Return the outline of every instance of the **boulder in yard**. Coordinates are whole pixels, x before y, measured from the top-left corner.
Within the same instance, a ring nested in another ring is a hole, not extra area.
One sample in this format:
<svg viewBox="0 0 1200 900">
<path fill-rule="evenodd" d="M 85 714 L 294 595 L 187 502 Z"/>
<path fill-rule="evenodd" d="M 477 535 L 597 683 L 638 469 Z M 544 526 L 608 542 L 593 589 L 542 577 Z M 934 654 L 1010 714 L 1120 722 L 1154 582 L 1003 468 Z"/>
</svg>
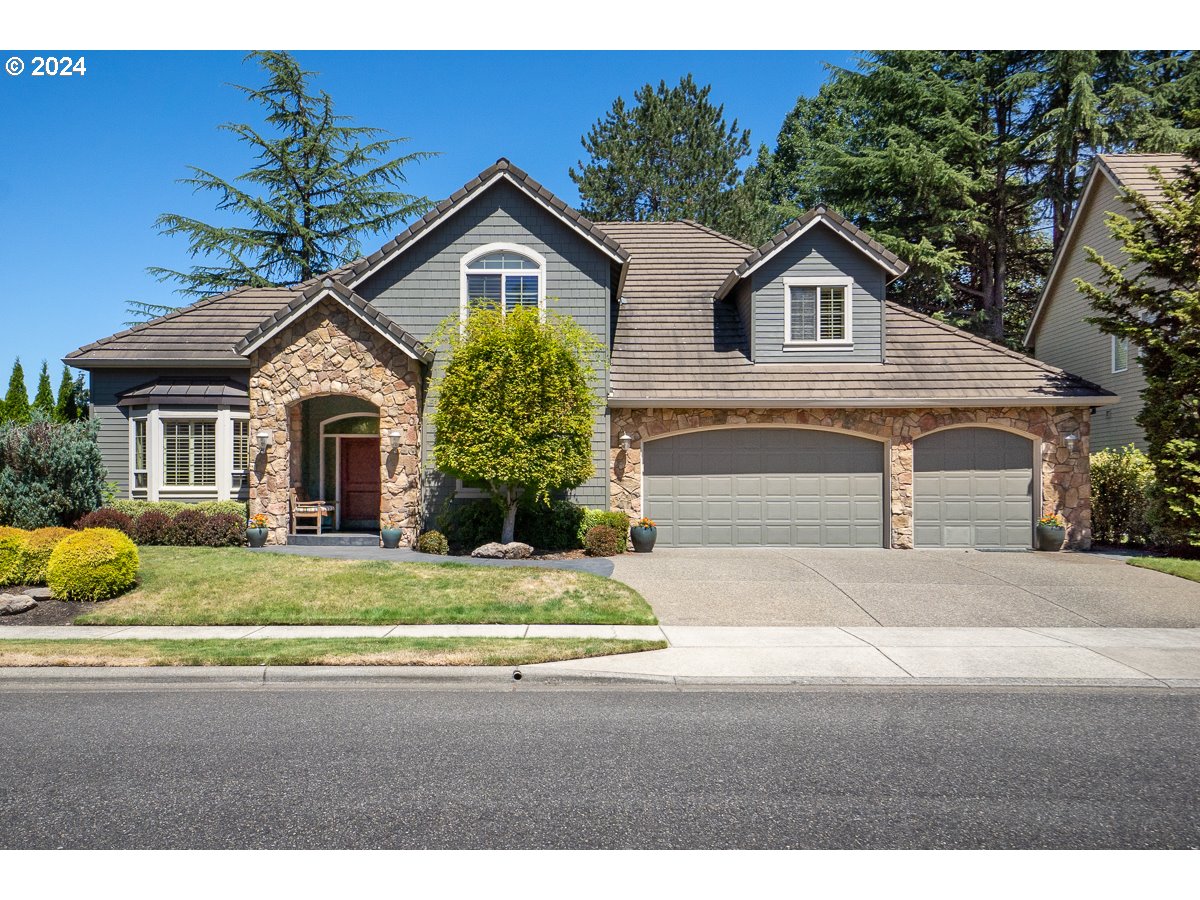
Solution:
<svg viewBox="0 0 1200 900">
<path fill-rule="evenodd" d="M 43 602 L 52 599 L 51 591 L 46 587 L 29 587 L 22 592 L 28 596 L 39 602 Z"/>
<path fill-rule="evenodd" d="M 528 558 L 532 553 L 533 549 L 530 545 L 515 541 L 507 544 L 502 544 L 498 542 L 490 542 L 475 549 L 471 555 L 478 558 L 517 559 Z"/>
<path fill-rule="evenodd" d="M 0 615 L 12 615 L 25 612 L 37 606 L 37 601 L 33 598 L 24 594 L 0 594 Z"/>
</svg>

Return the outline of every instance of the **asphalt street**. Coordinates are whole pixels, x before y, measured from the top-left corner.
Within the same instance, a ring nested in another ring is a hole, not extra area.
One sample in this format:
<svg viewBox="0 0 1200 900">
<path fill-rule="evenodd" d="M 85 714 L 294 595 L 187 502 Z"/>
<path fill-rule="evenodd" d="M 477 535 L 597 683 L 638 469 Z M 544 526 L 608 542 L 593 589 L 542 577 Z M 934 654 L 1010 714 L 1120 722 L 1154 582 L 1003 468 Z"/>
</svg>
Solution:
<svg viewBox="0 0 1200 900">
<path fill-rule="evenodd" d="M 677 692 L 641 689 L 509 690 L 322 689 L 16 690 L 0 695 L 0 847 L 532 848 L 1197 847 L 1200 843 L 1200 692 L 1162 689 L 830 688 Z"/>
</svg>

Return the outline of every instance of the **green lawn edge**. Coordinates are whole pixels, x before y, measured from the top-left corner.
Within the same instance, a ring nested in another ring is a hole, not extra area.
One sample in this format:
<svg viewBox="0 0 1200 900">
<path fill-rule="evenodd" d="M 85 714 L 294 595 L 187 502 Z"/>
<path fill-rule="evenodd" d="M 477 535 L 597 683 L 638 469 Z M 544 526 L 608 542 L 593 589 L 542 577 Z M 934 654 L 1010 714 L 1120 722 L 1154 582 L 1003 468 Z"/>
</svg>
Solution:
<svg viewBox="0 0 1200 900">
<path fill-rule="evenodd" d="M 121 597 L 105 602 L 75 619 L 78 625 L 390 625 L 415 624 L 550 624 L 655 625 L 659 622 L 645 599 L 629 585 L 603 576 L 575 570 L 524 566 L 498 567 L 415 562 L 355 561 L 293 555 L 252 553 L 238 548 L 143 547 L 138 585 Z"/>
<path fill-rule="evenodd" d="M 1196 582 L 1200 582 L 1200 560 L 1193 560 L 1168 557 L 1135 557 L 1126 561 L 1128 565 L 1149 569 Z"/>
<path fill-rule="evenodd" d="M 666 649 L 666 641 L 591 638 L 446 638 L 308 638 L 246 639 L 16 639 L 0 641 L 0 667 L 215 666 L 397 665 L 406 666 L 510 666 Z"/>
</svg>

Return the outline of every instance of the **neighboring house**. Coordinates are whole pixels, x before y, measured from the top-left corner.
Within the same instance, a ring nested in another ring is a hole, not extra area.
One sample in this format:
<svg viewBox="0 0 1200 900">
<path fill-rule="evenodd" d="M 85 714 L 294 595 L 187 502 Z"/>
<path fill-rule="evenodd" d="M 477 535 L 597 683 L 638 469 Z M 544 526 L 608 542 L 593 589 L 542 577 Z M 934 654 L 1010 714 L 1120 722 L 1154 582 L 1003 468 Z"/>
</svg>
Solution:
<svg viewBox="0 0 1200 900">
<path fill-rule="evenodd" d="M 1145 450 L 1145 436 L 1135 420 L 1142 407 L 1141 392 L 1146 385 L 1136 352 L 1131 350 L 1128 340 L 1102 333 L 1097 326 L 1083 321 L 1094 314 L 1086 297 L 1073 284 L 1077 277 L 1096 284 L 1101 272 L 1089 259 L 1085 248 L 1093 248 L 1107 260 L 1120 264 L 1127 261 L 1122 246 L 1111 234 L 1106 222 L 1106 212 L 1130 212 L 1118 191 L 1123 186 L 1158 200 L 1163 192 L 1150 171 L 1155 167 L 1168 179 L 1178 178 L 1189 161 L 1181 154 L 1115 154 L 1097 156 L 1084 183 L 1079 205 L 1055 258 L 1045 286 L 1030 321 L 1024 341 L 1032 356 L 1070 371 L 1118 395 L 1119 401 L 1103 408 L 1092 418 L 1091 449 L 1111 448 L 1133 444 Z"/>
<path fill-rule="evenodd" d="M 814 209 L 757 250 L 693 222 L 591 223 L 503 158 L 374 254 L 293 288 L 236 290 L 83 347 L 66 361 L 91 372 L 94 410 L 106 463 L 124 495 L 154 499 L 240 497 L 271 519 L 271 541 L 286 542 L 291 491 L 335 502 L 339 529 L 403 528 L 410 543 L 444 503 L 478 495 L 433 467 L 430 380 L 442 363 L 427 343 L 438 322 L 464 313 L 476 297 L 553 308 L 570 315 L 610 347 L 610 367 L 596 386 L 603 400 L 592 442 L 596 475 L 571 494 L 578 503 L 656 518 L 661 546 L 1030 547 L 1033 522 L 1044 508 L 1065 515 L 1073 547 L 1090 543 L 1088 456 L 1090 410 L 1116 399 L 1092 384 L 885 300 L 886 284 L 907 269 L 902 261 L 830 209 Z"/>
</svg>

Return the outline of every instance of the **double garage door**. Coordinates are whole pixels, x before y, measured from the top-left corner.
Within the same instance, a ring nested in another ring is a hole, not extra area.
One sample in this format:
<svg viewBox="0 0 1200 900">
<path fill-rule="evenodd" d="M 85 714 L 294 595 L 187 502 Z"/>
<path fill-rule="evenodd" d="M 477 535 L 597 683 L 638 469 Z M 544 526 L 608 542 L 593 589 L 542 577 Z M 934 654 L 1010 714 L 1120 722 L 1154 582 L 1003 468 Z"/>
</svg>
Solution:
<svg viewBox="0 0 1200 900">
<path fill-rule="evenodd" d="M 643 446 L 644 510 L 659 525 L 659 543 L 664 546 L 693 547 L 801 546 L 806 547 L 882 547 L 885 542 L 885 445 L 881 442 L 836 432 L 783 428 L 738 428 L 701 431 L 649 441 Z M 938 432 L 914 443 L 915 540 L 918 547 L 947 546 L 1029 547 L 1032 523 L 1032 442 L 994 429 L 965 428 Z"/>
</svg>

